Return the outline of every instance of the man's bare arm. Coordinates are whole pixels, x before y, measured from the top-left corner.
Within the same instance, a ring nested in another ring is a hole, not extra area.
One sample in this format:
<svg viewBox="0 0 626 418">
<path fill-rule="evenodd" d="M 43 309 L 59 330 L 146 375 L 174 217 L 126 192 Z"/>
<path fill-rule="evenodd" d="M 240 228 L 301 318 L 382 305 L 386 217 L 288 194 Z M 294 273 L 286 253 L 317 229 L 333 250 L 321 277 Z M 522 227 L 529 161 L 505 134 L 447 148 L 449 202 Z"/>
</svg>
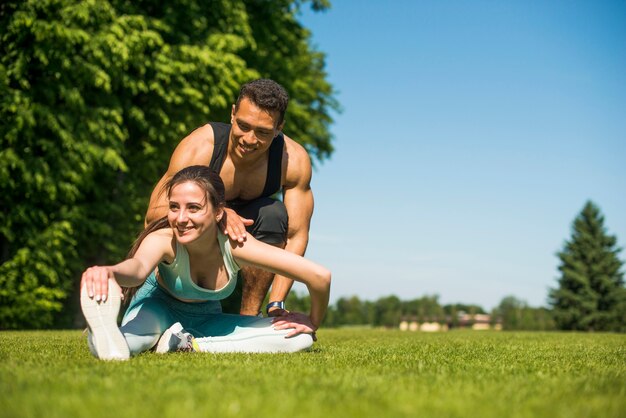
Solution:
<svg viewBox="0 0 626 418">
<path fill-rule="evenodd" d="M 300 255 L 304 255 L 308 242 L 310 222 L 314 207 L 313 193 L 310 187 L 312 172 L 310 158 L 304 148 L 290 140 L 291 144 L 288 149 L 289 155 L 289 164 L 286 175 L 283 200 L 289 217 L 287 240 L 285 250 Z M 284 301 L 293 285 L 293 281 L 284 276 L 276 275 L 274 279 L 270 295 L 270 301 Z"/>
<path fill-rule="evenodd" d="M 155 220 L 167 215 L 168 209 L 168 205 L 165 186 L 171 177 L 183 168 L 194 165 L 209 165 L 213 149 L 213 131 L 211 126 L 207 124 L 195 130 L 181 141 L 173 152 L 167 171 L 159 181 L 152 192 L 145 220 L 146 225 Z"/>
</svg>

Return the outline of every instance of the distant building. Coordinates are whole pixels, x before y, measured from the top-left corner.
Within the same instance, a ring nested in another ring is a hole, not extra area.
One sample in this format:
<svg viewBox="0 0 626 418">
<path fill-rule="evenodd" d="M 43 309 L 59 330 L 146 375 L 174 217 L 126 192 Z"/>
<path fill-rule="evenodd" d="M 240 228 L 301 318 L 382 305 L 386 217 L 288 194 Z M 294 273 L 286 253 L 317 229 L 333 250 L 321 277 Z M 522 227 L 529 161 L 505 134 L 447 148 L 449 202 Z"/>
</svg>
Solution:
<svg viewBox="0 0 626 418">
<path fill-rule="evenodd" d="M 440 332 L 455 328 L 463 329 L 482 330 L 502 330 L 502 325 L 500 319 L 493 321 L 490 315 L 486 314 L 470 314 L 463 312 L 459 312 L 454 322 L 452 317 L 448 316 L 440 318 L 436 317 L 425 318 L 421 321 L 415 316 L 406 316 L 402 318 L 399 325 L 399 329 L 403 331 Z"/>
<path fill-rule="evenodd" d="M 492 321 L 491 315 L 485 314 L 469 314 L 464 312 L 460 312 L 457 318 L 457 322 L 456 326 L 459 328 L 470 328 L 474 330 L 502 330 L 501 320 Z"/>
<path fill-rule="evenodd" d="M 432 332 L 447 331 L 448 329 L 448 325 L 444 323 L 444 324 L 437 322 L 424 322 L 419 326 L 419 330 L 425 332 Z"/>
</svg>

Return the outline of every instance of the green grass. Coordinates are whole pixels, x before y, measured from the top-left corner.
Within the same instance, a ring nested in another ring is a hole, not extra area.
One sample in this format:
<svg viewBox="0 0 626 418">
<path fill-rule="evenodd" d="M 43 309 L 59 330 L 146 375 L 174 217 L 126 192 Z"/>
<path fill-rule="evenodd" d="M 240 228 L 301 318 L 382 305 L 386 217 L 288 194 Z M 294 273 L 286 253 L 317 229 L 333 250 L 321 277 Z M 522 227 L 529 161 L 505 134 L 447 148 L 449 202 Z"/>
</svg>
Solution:
<svg viewBox="0 0 626 418">
<path fill-rule="evenodd" d="M 614 334 L 518 333 L 460 331 L 437 334 L 361 329 L 319 331 L 320 340 L 310 352 L 289 355 L 207 354 L 180 353 L 161 356 L 147 353 L 125 362 L 103 362 L 90 357 L 84 336 L 77 331 L 0 332 L 0 417 L 159 417 L 163 416 L 214 417 L 423 417 L 626 417 L 626 336 Z"/>
</svg>

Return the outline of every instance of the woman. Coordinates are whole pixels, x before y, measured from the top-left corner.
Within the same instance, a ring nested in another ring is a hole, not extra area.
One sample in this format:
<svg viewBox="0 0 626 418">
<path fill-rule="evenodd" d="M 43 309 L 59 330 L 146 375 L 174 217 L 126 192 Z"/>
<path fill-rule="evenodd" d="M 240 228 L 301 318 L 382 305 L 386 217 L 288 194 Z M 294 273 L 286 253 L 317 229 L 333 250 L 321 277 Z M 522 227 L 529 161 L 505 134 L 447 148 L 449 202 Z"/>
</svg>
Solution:
<svg viewBox="0 0 626 418">
<path fill-rule="evenodd" d="M 90 329 L 89 343 L 92 353 L 102 359 L 124 359 L 155 347 L 157 352 L 184 350 L 215 352 L 295 352 L 310 347 L 315 339 L 315 332 L 323 318 L 328 304 L 330 284 L 330 271 L 304 258 L 248 237 L 244 244 L 232 245 L 218 225 L 224 215 L 224 186 L 219 176 L 205 166 L 192 166 L 179 171 L 166 186 L 169 203 L 168 216 L 149 225 L 136 242 L 128 259 L 114 266 L 92 266 L 83 273 L 81 284 L 81 306 Z M 308 287 L 311 297 L 311 314 L 289 313 L 281 317 L 269 318 L 222 314 L 219 301 L 232 293 L 240 266 L 256 266 L 304 283 Z M 116 322 L 122 296 L 121 286 L 136 290 L 119 328 Z"/>
</svg>

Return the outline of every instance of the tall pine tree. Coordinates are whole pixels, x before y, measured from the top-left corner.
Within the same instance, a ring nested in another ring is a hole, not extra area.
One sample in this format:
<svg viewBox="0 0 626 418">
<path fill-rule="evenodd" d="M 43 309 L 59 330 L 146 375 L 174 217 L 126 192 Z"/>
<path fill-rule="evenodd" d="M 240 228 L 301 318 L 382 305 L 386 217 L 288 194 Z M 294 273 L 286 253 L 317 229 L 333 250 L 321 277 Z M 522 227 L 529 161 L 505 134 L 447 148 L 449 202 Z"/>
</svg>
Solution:
<svg viewBox="0 0 626 418">
<path fill-rule="evenodd" d="M 617 238 L 608 234 L 604 225 L 604 218 L 596 205 L 589 200 L 573 223 L 571 240 L 565 243 L 563 251 L 557 254 L 561 261 L 559 268 L 561 274 L 557 288 L 550 291 L 550 302 L 553 308 L 555 322 L 560 329 L 567 330 L 596 331 L 626 331 L 626 290 L 624 286 L 624 275 L 621 269 L 623 262 L 617 257 L 621 249 L 616 246 Z"/>
</svg>

